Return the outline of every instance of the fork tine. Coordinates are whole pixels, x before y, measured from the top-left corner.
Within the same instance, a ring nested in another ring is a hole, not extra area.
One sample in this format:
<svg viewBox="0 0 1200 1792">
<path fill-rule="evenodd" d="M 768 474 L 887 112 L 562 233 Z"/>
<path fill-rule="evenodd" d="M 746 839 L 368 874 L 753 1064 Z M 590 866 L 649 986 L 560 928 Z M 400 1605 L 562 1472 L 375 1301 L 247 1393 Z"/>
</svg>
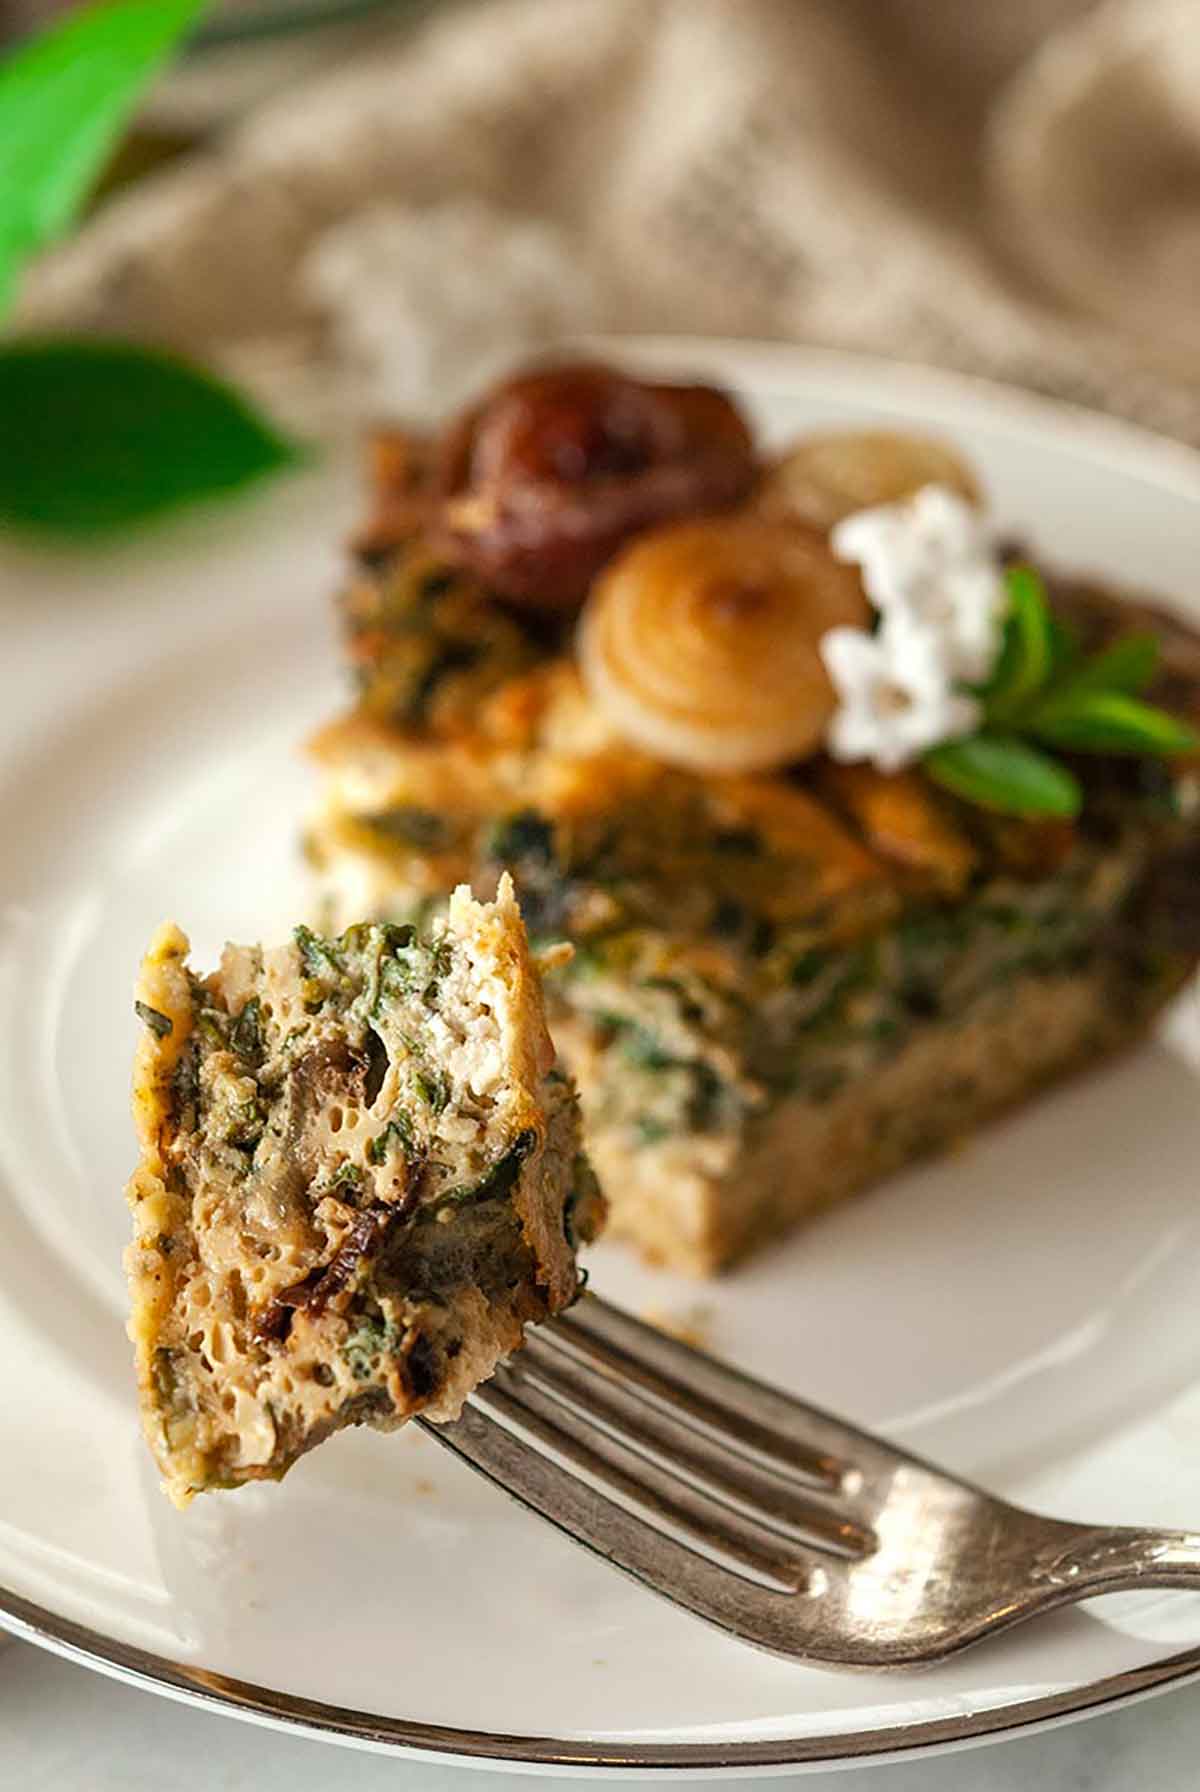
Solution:
<svg viewBox="0 0 1200 1792">
<path fill-rule="evenodd" d="M 576 1540 L 653 1590 L 747 1642 L 792 1656 L 823 1653 L 816 1632 L 824 1595 L 845 1587 L 847 1573 L 870 1558 L 877 1539 L 838 1508 L 858 1475 L 854 1463 L 805 1442 L 807 1411 L 589 1297 L 572 1312 L 528 1334 L 525 1349 L 473 1393 L 458 1421 L 425 1427 L 465 1461 Z"/>
<path fill-rule="evenodd" d="M 537 1388 L 503 1370 L 471 1401 L 474 1407 L 540 1453 L 543 1459 L 565 1470 L 601 1501 L 643 1522 L 656 1536 L 673 1542 L 722 1571 L 769 1590 L 792 1595 L 807 1583 L 811 1572 L 800 1548 L 770 1534 L 759 1533 L 737 1515 L 721 1510 L 650 1463 L 632 1459 L 622 1445 L 591 1426 L 589 1418 L 557 1405 Z"/>
<path fill-rule="evenodd" d="M 587 1549 L 653 1591 L 743 1641 L 781 1653 L 795 1653 L 796 1609 L 809 1603 L 792 1590 L 778 1591 L 697 1552 L 616 1502 L 599 1494 L 573 1471 L 545 1457 L 520 1429 L 510 1430 L 495 1413 L 479 1409 L 476 1391 L 459 1420 L 436 1425 L 419 1418 L 415 1421 L 474 1469 Z M 815 1596 L 824 1589 L 824 1569 L 816 1568 L 803 1592 Z"/>
<path fill-rule="evenodd" d="M 589 1366 L 608 1380 L 636 1386 L 648 1401 L 664 1406 L 724 1452 L 735 1451 L 757 1467 L 811 1488 L 852 1497 L 865 1477 L 890 1476 L 901 1463 L 925 1464 L 818 1408 L 802 1402 L 658 1330 L 589 1292 L 550 1324 L 539 1328 L 536 1336 L 554 1350 L 586 1352 Z"/>
<path fill-rule="evenodd" d="M 1048 1519 L 1010 1504 L 724 1366 L 590 1297 L 528 1338 L 525 1350 L 472 1393 L 460 1419 L 444 1426 L 417 1420 L 430 1434 L 562 1531 L 666 1598 L 746 1642 L 793 1659 L 878 1669 L 934 1662 L 1035 1614 L 1101 1592 L 1148 1586 L 1200 1587 L 1200 1538 L 1186 1534 L 1090 1527 Z M 848 1508 L 866 1523 L 847 1522 Z"/>
<path fill-rule="evenodd" d="M 716 1446 L 687 1419 L 614 1372 L 599 1377 L 589 1354 L 561 1348 L 531 1331 L 521 1354 L 509 1367 L 519 1390 L 529 1389 L 634 1456 L 751 1523 L 757 1532 L 770 1531 L 787 1540 L 848 1556 L 866 1556 L 875 1545 L 874 1535 L 839 1512 L 825 1491 L 814 1493 L 808 1482 L 776 1477 L 738 1453 Z"/>
<path fill-rule="evenodd" d="M 757 1469 L 771 1473 L 805 1490 L 831 1493 L 841 1489 L 847 1465 L 828 1453 L 783 1436 L 758 1422 L 749 1412 L 745 1397 L 730 1405 L 728 1389 L 715 1399 L 707 1386 L 653 1364 L 640 1348 L 636 1357 L 626 1347 L 573 1313 L 542 1329 L 545 1335 L 537 1339 L 542 1351 L 579 1365 L 610 1387 L 635 1388 L 649 1409 L 667 1414 L 710 1447 L 718 1443 Z"/>
</svg>

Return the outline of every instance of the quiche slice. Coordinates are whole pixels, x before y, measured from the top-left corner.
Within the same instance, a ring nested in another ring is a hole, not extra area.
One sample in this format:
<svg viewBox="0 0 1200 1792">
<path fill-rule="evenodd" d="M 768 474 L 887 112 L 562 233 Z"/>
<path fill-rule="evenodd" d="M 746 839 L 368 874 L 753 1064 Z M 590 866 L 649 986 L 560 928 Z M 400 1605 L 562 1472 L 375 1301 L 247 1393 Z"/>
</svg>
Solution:
<svg viewBox="0 0 1200 1792">
<path fill-rule="evenodd" d="M 424 922 L 464 879 L 485 893 L 511 872 L 534 940 L 569 940 L 575 955 L 546 983 L 551 1027 L 579 1088 L 590 1155 L 613 1201 L 609 1231 L 671 1269 L 705 1276 L 776 1240 L 794 1225 L 1138 1039 L 1200 965 L 1200 755 L 1145 753 L 1145 733 L 1061 734 L 1053 749 L 1080 792 L 1073 819 L 999 812 L 940 787 L 916 760 L 895 771 L 830 757 L 832 708 L 822 646 L 831 629 L 865 626 L 867 592 L 827 533 L 856 514 L 936 488 L 942 519 L 916 555 L 926 582 L 975 534 L 960 511 L 986 495 L 955 446 L 888 432 L 810 434 L 770 463 L 740 509 L 709 502 L 708 454 L 736 470 L 755 446 L 724 400 L 676 397 L 670 428 L 659 395 L 632 376 L 562 368 L 501 385 L 426 445 L 392 434 L 376 446 L 372 521 L 339 606 L 356 705 L 312 741 L 324 786 L 305 838 L 328 926 L 359 918 Z M 1200 632 L 1129 592 L 1039 569 L 1047 601 L 1012 722 L 1042 677 L 1110 650 L 1117 683 L 1200 729 Z M 982 540 L 966 556 L 971 609 L 996 595 Z"/>
<path fill-rule="evenodd" d="M 313 746 L 324 773 L 324 804 L 309 824 L 308 849 L 331 926 L 355 912 L 400 920 L 434 913 L 458 880 L 485 891 L 510 870 L 534 939 L 569 939 L 575 957 L 546 981 L 551 1029 L 580 1090 L 590 1155 L 613 1204 L 608 1235 L 632 1241 L 651 1262 L 706 1276 L 779 1237 L 796 1222 L 965 1135 L 990 1117 L 1136 1040 L 1195 971 L 1200 952 L 1200 777 L 1194 764 L 1092 757 L 1077 764 L 1086 806 L 1073 824 L 996 817 L 950 797 L 914 772 L 891 775 L 821 759 L 774 775 L 707 776 L 668 766 L 612 737 L 565 654 L 515 679 L 504 666 L 495 690 L 457 730 L 389 728 L 363 709 L 326 727 Z M 1057 580 L 1054 608 L 1092 652 L 1134 630 L 1156 634 L 1163 654 L 1152 697 L 1186 716 L 1200 717 L 1200 639 L 1183 623 L 1105 590 Z"/>
<path fill-rule="evenodd" d="M 145 1028 L 135 1063 L 134 1111 L 142 1158 L 127 1188 L 135 1231 L 126 1260 L 143 1427 L 171 1499 L 183 1506 L 198 1492 L 280 1477 L 301 1454 L 349 1423 L 392 1429 L 419 1412 L 440 1421 L 456 1417 L 466 1397 L 522 1339 L 524 1327 L 565 1307 L 577 1293 L 576 1246 L 599 1230 L 604 1204 L 582 1151 L 574 1088 L 555 1066 L 538 981 L 510 880 L 487 905 L 457 889 L 444 922 L 423 936 L 411 926 L 363 923 L 329 939 L 300 926 L 287 946 L 226 946 L 218 971 L 201 978 L 187 964 L 188 940 L 171 924 L 159 931 L 140 970 L 136 1006 Z"/>
</svg>

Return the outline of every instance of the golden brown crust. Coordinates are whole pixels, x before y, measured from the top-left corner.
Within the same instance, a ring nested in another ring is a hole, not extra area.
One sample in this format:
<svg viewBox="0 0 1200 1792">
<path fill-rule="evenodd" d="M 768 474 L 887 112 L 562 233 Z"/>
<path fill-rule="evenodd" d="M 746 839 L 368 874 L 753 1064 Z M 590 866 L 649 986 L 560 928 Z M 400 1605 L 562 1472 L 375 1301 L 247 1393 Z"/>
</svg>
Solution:
<svg viewBox="0 0 1200 1792">
<path fill-rule="evenodd" d="M 501 1016 L 503 1033 L 509 1043 L 509 1076 L 512 1087 L 522 1093 L 511 1111 L 509 1128 L 512 1133 L 532 1132 L 538 1145 L 527 1159 L 512 1198 L 551 1313 L 573 1298 L 577 1280 L 575 1262 L 559 1213 L 550 1212 L 543 1196 L 543 1164 L 548 1148 L 546 1111 L 538 1092 L 557 1058 L 547 1026 L 541 983 L 530 956 L 511 877 L 506 872 L 500 879 L 494 903 L 476 902 L 468 886 L 459 886 L 450 899 L 449 928 L 469 944 L 478 965 L 492 967 L 485 989 Z"/>
<path fill-rule="evenodd" d="M 159 1430 L 149 1422 L 154 1393 L 154 1350 L 164 1322 L 173 1305 L 182 1264 L 162 1247 L 186 1222 L 186 1203 L 166 1187 L 165 1134 L 170 1125 L 170 1084 L 177 1060 L 191 1029 L 192 1002 L 185 969 L 189 940 L 174 924 L 166 923 L 155 934 L 140 970 L 134 999 L 171 1022 L 166 1034 L 144 1028 L 136 1047 L 132 1091 L 133 1119 L 142 1159 L 125 1192 L 135 1228 L 133 1239 L 124 1256 L 127 1276 L 141 1291 L 132 1309 L 127 1331 L 134 1348 L 140 1408 L 148 1441 L 156 1447 Z"/>
<path fill-rule="evenodd" d="M 868 847 L 885 861 L 950 898 L 962 893 L 979 862 L 979 851 L 926 780 L 913 772 L 885 774 L 868 764 L 840 764 L 824 761 L 816 768 L 815 787 L 851 820 Z"/>
</svg>

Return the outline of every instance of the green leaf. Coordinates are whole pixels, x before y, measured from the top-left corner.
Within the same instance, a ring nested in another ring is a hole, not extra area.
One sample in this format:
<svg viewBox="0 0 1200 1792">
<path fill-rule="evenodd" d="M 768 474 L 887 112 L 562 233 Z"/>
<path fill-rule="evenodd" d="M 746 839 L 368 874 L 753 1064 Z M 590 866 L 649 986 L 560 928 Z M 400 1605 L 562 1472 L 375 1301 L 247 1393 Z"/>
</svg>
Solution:
<svg viewBox="0 0 1200 1792">
<path fill-rule="evenodd" d="M 1151 683 L 1159 662 L 1160 646 L 1157 636 L 1147 633 L 1128 635 L 1080 664 L 1060 681 L 1056 681 L 1051 695 L 1054 702 L 1097 691 L 1115 691 L 1137 696 Z"/>
<path fill-rule="evenodd" d="M 0 344 L 0 523 L 77 537 L 125 527 L 179 504 L 237 488 L 258 477 L 297 462 L 301 452 L 229 387 L 179 358 L 121 343 L 48 339 Z"/>
<path fill-rule="evenodd" d="M 1080 692 L 1074 691 L 1045 703 L 1029 720 L 1030 732 L 1053 745 L 1081 752 L 1168 755 L 1200 750 L 1200 736 L 1190 727 L 1165 711 L 1152 706 L 1121 691 L 1100 689 Z"/>
<path fill-rule="evenodd" d="M 1005 576 L 1010 605 L 1005 622 L 1001 652 L 994 673 L 983 693 L 988 720 L 1003 721 L 1014 716 L 1043 688 L 1054 667 L 1056 652 L 1054 625 L 1041 578 L 1031 567 L 1010 567 Z"/>
<path fill-rule="evenodd" d="M 1051 682 L 1073 671 L 1080 659 L 1080 645 L 1076 631 L 1059 617 L 1052 614 L 1050 619 L 1051 667 Z"/>
<path fill-rule="evenodd" d="M 4 148 L 0 161 L 0 311 L 8 302 L 22 261 L 60 235 L 72 221 L 149 82 L 206 7 L 207 0 L 110 0 L 82 9 L 0 62 L 0 115 Z"/>
<path fill-rule="evenodd" d="M 926 772 L 941 786 L 968 801 L 991 810 L 1028 818 L 1076 816 L 1082 804 L 1081 790 L 1073 775 L 1053 758 L 1014 736 L 983 733 L 937 747 L 922 760 Z"/>
</svg>

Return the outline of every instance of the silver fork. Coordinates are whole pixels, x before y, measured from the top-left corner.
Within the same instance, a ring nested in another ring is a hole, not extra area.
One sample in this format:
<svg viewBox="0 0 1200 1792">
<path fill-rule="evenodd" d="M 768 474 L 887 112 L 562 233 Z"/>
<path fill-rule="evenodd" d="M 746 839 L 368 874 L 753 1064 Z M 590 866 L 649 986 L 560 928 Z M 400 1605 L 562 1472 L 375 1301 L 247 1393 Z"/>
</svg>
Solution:
<svg viewBox="0 0 1200 1792">
<path fill-rule="evenodd" d="M 568 1313 L 529 1332 L 525 1347 L 472 1395 L 459 1421 L 425 1429 L 479 1471 L 572 1537 L 650 1588 L 742 1640 L 796 1660 L 871 1669 L 932 1663 L 1032 1616 L 1097 1594 L 1146 1587 L 1200 1588 L 1200 1533 L 1068 1524 L 1020 1509 L 700 1353 L 588 1293 Z"/>
</svg>

